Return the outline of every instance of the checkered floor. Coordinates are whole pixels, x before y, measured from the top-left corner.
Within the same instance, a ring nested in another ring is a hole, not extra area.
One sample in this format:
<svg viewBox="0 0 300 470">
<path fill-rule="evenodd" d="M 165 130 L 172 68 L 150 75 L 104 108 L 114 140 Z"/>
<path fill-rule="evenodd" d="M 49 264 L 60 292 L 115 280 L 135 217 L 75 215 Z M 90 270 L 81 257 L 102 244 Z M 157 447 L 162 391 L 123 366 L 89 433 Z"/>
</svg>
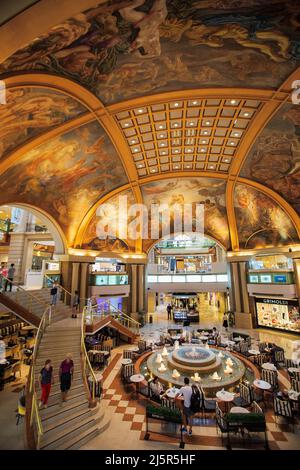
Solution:
<svg viewBox="0 0 300 470">
<path fill-rule="evenodd" d="M 110 363 L 104 374 L 104 393 L 102 401 L 102 405 L 112 416 L 110 427 L 102 434 L 82 448 L 91 449 L 153 449 L 163 449 L 178 448 L 179 442 L 177 438 L 154 434 L 150 434 L 150 440 L 145 442 L 144 438 L 146 429 L 145 407 L 149 400 L 140 395 L 138 401 L 136 398 L 134 385 L 124 385 L 120 377 L 122 350 L 115 350 Z M 300 449 L 300 421 L 296 422 L 294 426 L 288 424 L 280 417 L 276 423 L 270 407 L 266 412 L 268 442 L 271 450 L 290 449 Z M 204 419 L 200 416 L 194 420 L 193 435 L 184 437 L 185 449 L 191 449 L 205 450 L 226 448 L 226 436 L 222 439 L 221 435 L 217 430 L 213 416 Z M 232 449 L 264 449 L 264 434 L 251 434 L 251 438 L 246 435 L 242 437 L 238 435 L 231 438 Z M 279 379 L 282 387 L 286 386 L 287 378 L 284 372 L 280 372 Z"/>
</svg>

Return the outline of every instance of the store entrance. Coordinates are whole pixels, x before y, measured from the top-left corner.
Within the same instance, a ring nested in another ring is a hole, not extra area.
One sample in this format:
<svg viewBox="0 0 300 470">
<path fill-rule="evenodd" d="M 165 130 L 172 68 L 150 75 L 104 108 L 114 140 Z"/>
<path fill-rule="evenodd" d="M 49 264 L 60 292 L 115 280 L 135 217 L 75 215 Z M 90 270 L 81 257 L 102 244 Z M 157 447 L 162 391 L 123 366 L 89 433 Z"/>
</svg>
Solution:
<svg viewBox="0 0 300 470">
<path fill-rule="evenodd" d="M 156 293 L 156 304 L 153 310 L 157 315 L 157 320 L 167 320 L 167 306 L 172 305 L 172 319 L 175 323 L 185 321 L 201 323 L 221 323 L 224 312 L 227 310 L 226 305 L 226 293 L 220 292 L 185 293 L 177 292 L 179 293 Z"/>
</svg>

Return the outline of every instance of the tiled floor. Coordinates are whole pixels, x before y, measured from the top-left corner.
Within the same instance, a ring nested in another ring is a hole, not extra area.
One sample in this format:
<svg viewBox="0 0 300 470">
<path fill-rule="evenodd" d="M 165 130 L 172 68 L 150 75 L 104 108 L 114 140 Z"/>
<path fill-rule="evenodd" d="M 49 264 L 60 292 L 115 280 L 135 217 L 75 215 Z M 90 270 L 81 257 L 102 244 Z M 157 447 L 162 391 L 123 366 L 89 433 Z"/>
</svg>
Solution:
<svg viewBox="0 0 300 470">
<path fill-rule="evenodd" d="M 133 449 L 158 450 L 179 449 L 179 440 L 153 434 L 148 442 L 144 440 L 146 426 L 145 421 L 145 406 L 147 402 L 146 398 L 134 399 L 134 386 L 124 386 L 120 378 L 121 361 L 123 348 L 118 348 L 113 351 L 112 359 L 105 373 L 103 405 L 111 416 L 111 422 L 109 427 L 105 432 L 88 443 L 81 449 L 101 449 L 114 450 Z M 285 423 L 280 417 L 276 423 L 272 412 L 269 408 L 266 414 L 267 419 L 268 437 L 270 449 L 300 449 L 300 422 L 296 423 L 294 427 Z M 226 437 L 223 443 L 221 437 L 217 432 L 215 422 L 212 418 L 208 420 L 199 419 L 193 429 L 193 436 L 185 438 L 185 450 L 223 449 L 226 444 Z M 257 340 L 264 340 L 273 341 L 285 348 L 287 355 L 295 358 L 294 342 L 300 341 L 298 337 L 269 331 L 251 330 L 250 335 Z M 141 331 L 141 336 L 148 340 L 155 341 L 169 327 L 175 324 L 168 320 L 165 312 L 155 313 L 153 315 L 153 323 L 145 325 Z M 251 440 L 248 438 L 232 437 L 232 448 L 264 449 L 264 435 L 251 436 Z M 201 323 L 188 328 L 216 326 L 221 329 L 221 319 L 216 310 L 212 310 L 201 316 Z M 289 386 L 285 372 L 280 372 L 279 379 L 281 387 Z"/>
</svg>

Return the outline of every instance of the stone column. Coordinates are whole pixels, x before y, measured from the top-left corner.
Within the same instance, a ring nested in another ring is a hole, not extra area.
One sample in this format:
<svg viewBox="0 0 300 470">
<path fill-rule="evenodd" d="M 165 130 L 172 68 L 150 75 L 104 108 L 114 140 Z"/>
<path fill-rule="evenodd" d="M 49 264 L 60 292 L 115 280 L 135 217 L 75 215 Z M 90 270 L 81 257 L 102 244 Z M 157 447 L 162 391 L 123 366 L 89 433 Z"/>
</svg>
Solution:
<svg viewBox="0 0 300 470">
<path fill-rule="evenodd" d="M 300 259 L 296 259 L 293 259 L 294 277 L 294 279 L 296 287 L 296 291 L 299 302 L 300 304 Z"/>
<path fill-rule="evenodd" d="M 61 284 L 67 291 L 71 292 L 72 290 L 72 263 L 69 261 L 61 261 Z M 67 305 L 71 305 L 71 299 L 69 295 L 66 296 L 66 301 Z"/>
<path fill-rule="evenodd" d="M 131 313 L 136 313 L 137 311 L 137 265 L 132 264 L 131 267 Z"/>
<path fill-rule="evenodd" d="M 145 287 L 144 276 L 144 265 L 138 265 L 138 310 L 139 312 L 144 310 Z"/>
<path fill-rule="evenodd" d="M 88 297 L 88 289 L 89 267 L 89 263 L 80 263 L 80 297 L 81 299 L 80 304 L 81 310 L 84 306 L 84 299 Z"/>
<path fill-rule="evenodd" d="M 230 261 L 230 268 L 231 290 L 230 294 L 231 306 L 231 310 L 235 312 L 235 326 L 238 328 L 252 328 L 252 315 L 250 311 L 250 307 L 247 286 L 247 282 L 246 261 Z"/>
</svg>

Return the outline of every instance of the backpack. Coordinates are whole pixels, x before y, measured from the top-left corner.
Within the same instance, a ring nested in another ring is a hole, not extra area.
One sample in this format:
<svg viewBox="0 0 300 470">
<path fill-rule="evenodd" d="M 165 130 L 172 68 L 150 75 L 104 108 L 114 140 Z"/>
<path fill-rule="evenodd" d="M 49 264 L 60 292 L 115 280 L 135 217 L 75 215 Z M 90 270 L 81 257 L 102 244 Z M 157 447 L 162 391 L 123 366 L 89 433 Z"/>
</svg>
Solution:
<svg viewBox="0 0 300 470">
<path fill-rule="evenodd" d="M 191 403 L 190 407 L 191 411 L 195 413 L 200 412 L 202 404 L 201 401 L 201 397 L 199 389 L 197 386 L 193 385 L 192 388 Z"/>
</svg>

